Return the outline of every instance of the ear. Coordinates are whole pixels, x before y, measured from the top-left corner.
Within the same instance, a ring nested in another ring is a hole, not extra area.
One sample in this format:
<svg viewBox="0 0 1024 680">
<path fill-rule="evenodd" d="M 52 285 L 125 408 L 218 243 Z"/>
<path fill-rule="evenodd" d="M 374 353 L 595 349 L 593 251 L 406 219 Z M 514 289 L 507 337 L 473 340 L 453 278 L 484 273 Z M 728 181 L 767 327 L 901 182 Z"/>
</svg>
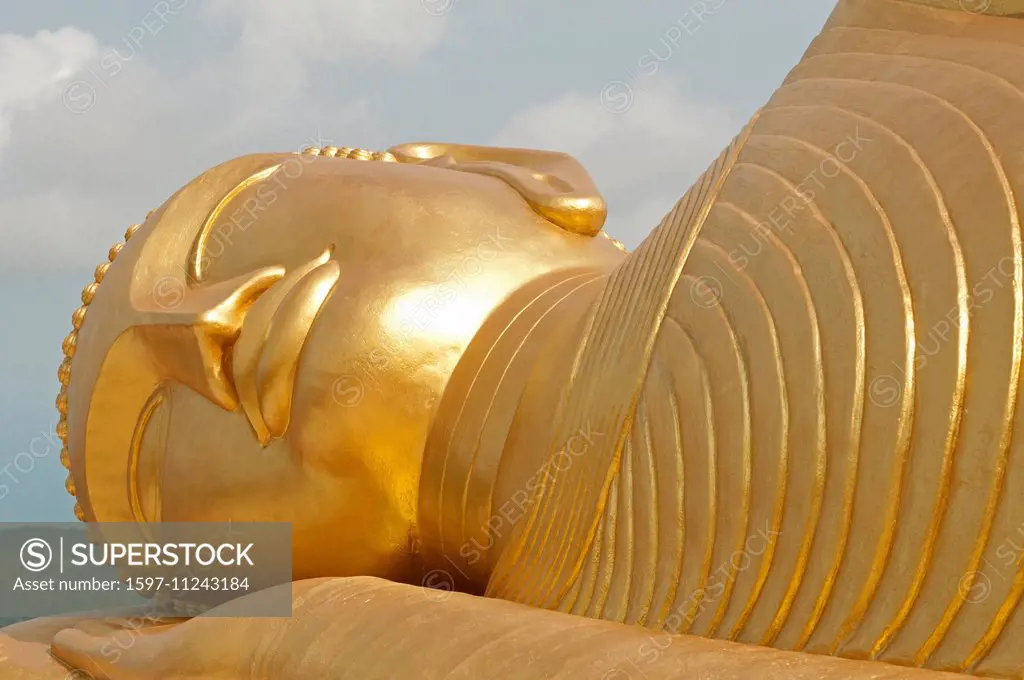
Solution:
<svg viewBox="0 0 1024 680">
<path fill-rule="evenodd" d="M 562 153 L 537 150 L 436 143 L 408 143 L 388 149 L 400 162 L 424 164 L 467 172 L 489 175 L 503 180 L 518 192 L 536 212 L 565 230 L 581 235 L 594 236 L 599 233 L 606 219 L 606 206 L 588 173 L 573 157 Z"/>
</svg>

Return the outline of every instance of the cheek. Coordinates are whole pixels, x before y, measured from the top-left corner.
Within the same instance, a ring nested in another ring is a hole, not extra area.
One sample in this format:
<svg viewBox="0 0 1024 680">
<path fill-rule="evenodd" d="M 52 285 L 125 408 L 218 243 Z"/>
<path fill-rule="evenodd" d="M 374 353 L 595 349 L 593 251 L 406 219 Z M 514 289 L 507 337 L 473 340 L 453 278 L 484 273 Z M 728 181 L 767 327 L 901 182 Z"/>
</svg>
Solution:
<svg viewBox="0 0 1024 680">
<path fill-rule="evenodd" d="M 303 483 L 300 467 L 296 465 L 285 440 L 276 440 L 265 448 L 261 448 L 244 415 L 239 412 L 227 412 L 186 387 L 174 385 L 167 390 L 166 415 L 166 443 L 162 451 L 153 454 L 163 458 L 159 475 L 162 516 L 163 521 L 225 520 L 259 516 L 260 504 L 301 490 Z"/>
<path fill-rule="evenodd" d="M 344 333 L 339 333 L 340 343 L 332 343 L 332 351 L 327 351 L 327 343 L 317 344 L 321 338 L 312 337 L 297 371 L 291 422 L 287 436 L 306 465 L 338 476 L 353 477 L 369 475 L 383 480 L 381 484 L 393 484 L 396 477 L 407 477 L 413 468 L 418 475 L 421 454 L 448 371 L 438 369 L 435 359 L 420 356 L 406 348 L 392 347 L 378 335 L 378 342 L 366 343 L 369 333 L 346 346 Z"/>
<path fill-rule="evenodd" d="M 311 473 L 323 474 L 356 486 L 368 497 L 377 498 L 378 512 L 393 519 L 396 526 L 412 521 L 415 515 L 422 454 L 437 403 L 458 352 L 451 348 L 440 349 L 410 334 L 395 333 L 390 322 L 388 302 L 399 284 L 384 286 L 365 281 L 345 280 L 346 271 L 343 267 L 341 282 L 322 308 L 304 344 L 296 372 L 289 427 L 286 436 L 294 452 Z"/>
</svg>

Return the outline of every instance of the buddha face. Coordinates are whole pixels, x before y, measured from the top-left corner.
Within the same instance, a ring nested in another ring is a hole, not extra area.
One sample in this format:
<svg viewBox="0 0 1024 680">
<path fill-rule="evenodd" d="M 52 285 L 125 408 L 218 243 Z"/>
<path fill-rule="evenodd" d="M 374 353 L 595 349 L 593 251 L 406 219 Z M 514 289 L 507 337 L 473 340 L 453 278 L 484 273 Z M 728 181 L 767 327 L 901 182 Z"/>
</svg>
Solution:
<svg viewBox="0 0 1024 680">
<path fill-rule="evenodd" d="M 583 267 L 610 269 L 622 256 L 608 239 L 573 233 L 540 214 L 500 173 L 465 172 L 419 163 L 382 162 L 289 154 L 247 156 L 216 167 L 190 183 L 149 216 L 106 273 L 79 332 L 69 388 L 69 446 L 78 496 L 90 519 L 102 521 L 284 521 L 292 523 L 294 577 L 365 574 L 405 581 L 412 577 L 411 545 L 416 535 L 417 494 L 423 448 L 439 398 L 457 362 L 488 314 L 522 283 L 553 270 Z"/>
</svg>

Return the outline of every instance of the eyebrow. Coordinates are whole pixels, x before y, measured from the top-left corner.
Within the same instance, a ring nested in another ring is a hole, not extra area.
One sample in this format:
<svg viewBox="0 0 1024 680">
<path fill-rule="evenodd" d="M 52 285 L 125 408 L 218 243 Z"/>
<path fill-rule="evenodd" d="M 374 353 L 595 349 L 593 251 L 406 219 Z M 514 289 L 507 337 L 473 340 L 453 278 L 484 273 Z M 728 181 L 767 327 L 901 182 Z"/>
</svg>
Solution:
<svg viewBox="0 0 1024 680">
<path fill-rule="evenodd" d="M 225 194 L 207 216 L 199 230 L 190 250 L 187 262 L 187 275 L 192 282 L 201 282 L 205 273 L 202 267 L 203 258 L 209 238 L 218 219 L 228 204 L 249 187 L 266 179 L 279 169 L 282 164 L 278 163 L 254 173 L 244 178 L 235 186 Z"/>
</svg>

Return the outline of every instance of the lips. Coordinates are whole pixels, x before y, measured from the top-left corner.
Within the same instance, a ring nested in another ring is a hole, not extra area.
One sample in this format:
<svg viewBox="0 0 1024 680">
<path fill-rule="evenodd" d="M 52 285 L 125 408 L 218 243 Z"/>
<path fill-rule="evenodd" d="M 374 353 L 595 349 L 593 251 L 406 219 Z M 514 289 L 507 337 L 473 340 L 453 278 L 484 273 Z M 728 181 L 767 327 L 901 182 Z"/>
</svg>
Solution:
<svg viewBox="0 0 1024 680">
<path fill-rule="evenodd" d="M 317 258 L 291 271 L 258 298 L 247 311 L 239 336 L 232 350 L 232 374 L 239 401 L 261 444 L 265 447 L 273 438 L 282 436 L 289 425 L 292 399 L 299 355 L 320 309 L 339 278 L 340 270 L 337 262 L 330 260 L 331 248 Z"/>
</svg>

